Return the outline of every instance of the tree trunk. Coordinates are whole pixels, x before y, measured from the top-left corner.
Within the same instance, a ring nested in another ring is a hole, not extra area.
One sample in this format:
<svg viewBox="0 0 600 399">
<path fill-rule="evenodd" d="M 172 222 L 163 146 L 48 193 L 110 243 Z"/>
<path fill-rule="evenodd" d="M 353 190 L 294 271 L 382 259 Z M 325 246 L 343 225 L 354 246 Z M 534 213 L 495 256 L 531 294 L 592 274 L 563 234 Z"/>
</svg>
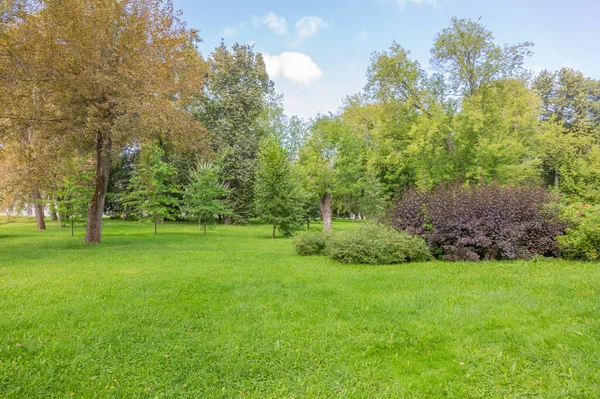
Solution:
<svg viewBox="0 0 600 399">
<path fill-rule="evenodd" d="M 154 212 L 154 234 L 157 235 L 157 214 L 158 213 Z"/>
<path fill-rule="evenodd" d="M 276 230 L 277 224 L 273 224 L 272 237 L 274 240 L 276 237 Z"/>
<path fill-rule="evenodd" d="M 225 215 L 223 221 L 224 219 L 224 225 L 229 225 L 230 223 L 230 219 L 229 215 Z"/>
<path fill-rule="evenodd" d="M 310 230 L 310 219 L 307 219 L 307 230 Z"/>
<path fill-rule="evenodd" d="M 56 209 L 56 204 L 53 199 L 52 201 L 51 199 L 50 212 L 51 220 L 54 221 L 58 221 L 58 215 Z"/>
<path fill-rule="evenodd" d="M 37 192 L 32 195 L 32 196 L 36 220 L 37 229 L 40 230 L 46 230 L 46 228 L 44 216 L 44 204 L 41 203 L 41 195 Z"/>
<path fill-rule="evenodd" d="M 204 228 L 204 236 L 208 235 L 207 234 L 207 223 L 205 219 Z"/>
<path fill-rule="evenodd" d="M 321 214 L 321 218 L 323 222 L 323 232 L 332 232 L 332 220 L 331 199 L 331 195 L 328 193 L 326 193 L 319 202 L 319 209 Z"/>
<path fill-rule="evenodd" d="M 98 133 L 96 149 L 96 171 L 94 193 L 91 200 L 88 205 L 88 209 L 86 233 L 84 243 L 101 243 L 102 221 L 103 213 L 108 185 L 110 174 L 110 163 L 111 159 L 112 142 L 108 133 Z"/>
</svg>

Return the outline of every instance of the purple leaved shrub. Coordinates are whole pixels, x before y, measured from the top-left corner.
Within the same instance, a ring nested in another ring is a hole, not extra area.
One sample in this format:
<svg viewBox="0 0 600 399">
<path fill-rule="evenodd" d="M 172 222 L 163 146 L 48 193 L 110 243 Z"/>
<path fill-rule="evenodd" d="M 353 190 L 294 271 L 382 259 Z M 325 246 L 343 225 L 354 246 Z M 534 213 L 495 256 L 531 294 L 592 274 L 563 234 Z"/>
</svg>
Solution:
<svg viewBox="0 0 600 399">
<path fill-rule="evenodd" d="M 394 205 L 391 209 L 388 218 L 393 227 L 425 238 L 431 250 L 435 255 L 452 261 L 465 260 L 473 261 L 499 259 L 529 259 L 536 255 L 549 256 L 559 256 L 557 237 L 564 233 L 565 225 L 558 219 L 558 209 L 554 204 L 552 196 L 544 188 L 506 187 L 494 184 L 479 186 L 444 185 L 425 193 L 412 188 L 405 190 L 398 195 Z"/>
</svg>

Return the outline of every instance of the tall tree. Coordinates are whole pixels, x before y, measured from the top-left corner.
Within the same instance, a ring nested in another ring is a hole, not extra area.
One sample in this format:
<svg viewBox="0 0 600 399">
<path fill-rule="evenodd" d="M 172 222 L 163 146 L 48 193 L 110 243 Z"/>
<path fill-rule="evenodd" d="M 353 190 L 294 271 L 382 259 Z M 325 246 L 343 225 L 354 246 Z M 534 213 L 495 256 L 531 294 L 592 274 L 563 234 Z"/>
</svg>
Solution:
<svg viewBox="0 0 600 399">
<path fill-rule="evenodd" d="M 567 68 L 563 68 L 557 72 L 543 71 L 534 79 L 533 88 L 542 100 L 542 116 L 544 120 L 556 121 L 569 131 L 582 135 L 592 135 L 600 143 L 600 81 L 585 77 L 581 72 Z"/>
<path fill-rule="evenodd" d="M 494 36 L 485 26 L 472 20 L 452 18 L 450 26 L 442 31 L 436 36 L 434 46 L 431 51 L 432 56 L 431 60 L 432 66 L 445 75 L 452 84 L 456 94 L 467 95 L 473 95 L 478 89 L 487 85 L 494 81 L 509 78 L 518 78 L 524 73 L 523 64 L 524 58 L 530 55 L 532 44 L 527 42 L 514 45 L 506 45 L 502 47 L 494 43 Z"/>
<path fill-rule="evenodd" d="M 227 202 L 233 213 L 234 223 L 245 223 L 253 212 L 254 179 L 256 172 L 256 162 L 260 139 L 265 134 L 259 123 L 259 119 L 266 107 L 269 97 L 273 95 L 273 84 L 269 79 L 262 55 L 255 52 L 252 46 L 236 44 L 230 50 L 222 43 L 211 55 L 209 62 L 210 67 L 207 84 L 196 112 L 197 117 L 208 130 L 213 147 L 219 159 L 222 160 L 221 171 L 223 179 L 229 186 Z"/>
<path fill-rule="evenodd" d="M 11 102 L 15 107 L 6 110 L 5 119 L 16 121 L 26 119 L 45 123 L 45 129 L 53 135 L 61 135 L 71 142 L 76 142 L 79 149 L 95 155 L 96 161 L 95 184 L 93 196 L 89 202 L 85 243 L 97 243 L 101 241 L 102 219 L 113 154 L 121 147 L 158 135 L 176 141 L 197 136 L 201 130 L 185 107 L 203 83 L 206 68 L 195 46 L 196 33 L 187 29 L 170 1 L 164 0 L 75 0 L 67 2 L 60 0 L 46 0 L 37 13 L 24 15 L 19 23 L 13 24 L 2 38 L 2 47 L 7 55 L 0 64 L 0 76 L 21 94 L 37 90 L 47 93 L 48 100 L 35 113 L 26 108 L 26 103 L 20 100 Z"/>
<path fill-rule="evenodd" d="M 259 152 L 258 161 L 258 168 L 255 189 L 255 197 L 257 214 L 265 221 L 273 226 L 272 237 L 276 239 L 276 230 L 279 229 L 284 235 L 289 236 L 302 224 L 302 213 L 299 204 L 299 198 L 296 181 L 294 179 L 291 162 L 288 152 L 276 138 L 268 137 L 263 143 Z"/>
<path fill-rule="evenodd" d="M 312 126 L 309 137 L 300 152 L 298 163 L 299 171 L 304 181 L 304 189 L 318 204 L 323 224 L 323 231 L 331 231 L 334 205 L 333 200 L 338 201 L 338 208 L 347 207 L 348 201 L 353 200 L 349 195 L 355 192 L 356 184 L 363 171 L 359 143 L 356 136 L 340 117 L 331 115 L 319 117 Z"/>
</svg>

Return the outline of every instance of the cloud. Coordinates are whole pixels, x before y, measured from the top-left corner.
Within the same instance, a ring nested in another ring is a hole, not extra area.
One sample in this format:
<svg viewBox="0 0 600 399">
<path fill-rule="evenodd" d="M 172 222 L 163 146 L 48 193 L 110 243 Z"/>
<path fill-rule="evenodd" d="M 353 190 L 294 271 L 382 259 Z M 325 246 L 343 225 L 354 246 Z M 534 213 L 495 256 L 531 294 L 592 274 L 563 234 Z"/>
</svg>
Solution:
<svg viewBox="0 0 600 399">
<path fill-rule="evenodd" d="M 237 28 L 226 26 L 223 31 L 223 35 L 227 37 L 232 37 L 237 36 L 239 32 Z"/>
<path fill-rule="evenodd" d="M 321 18 L 316 16 L 305 16 L 296 22 L 295 26 L 297 43 L 313 37 L 317 35 L 320 29 L 330 28 L 328 27 L 332 26 Z"/>
<path fill-rule="evenodd" d="M 263 54 L 268 74 L 273 79 L 279 76 L 283 76 L 292 81 L 303 84 L 309 84 L 319 79 L 323 74 L 318 65 L 313 61 L 311 57 L 305 54 L 297 52 L 285 52 L 279 55 L 272 56 L 266 53 Z"/>
<path fill-rule="evenodd" d="M 274 12 L 268 12 L 265 16 L 261 17 L 255 17 L 252 19 L 252 23 L 255 27 L 259 27 L 266 26 L 277 35 L 286 35 L 288 31 L 287 22 L 284 17 L 278 17 Z"/>
</svg>

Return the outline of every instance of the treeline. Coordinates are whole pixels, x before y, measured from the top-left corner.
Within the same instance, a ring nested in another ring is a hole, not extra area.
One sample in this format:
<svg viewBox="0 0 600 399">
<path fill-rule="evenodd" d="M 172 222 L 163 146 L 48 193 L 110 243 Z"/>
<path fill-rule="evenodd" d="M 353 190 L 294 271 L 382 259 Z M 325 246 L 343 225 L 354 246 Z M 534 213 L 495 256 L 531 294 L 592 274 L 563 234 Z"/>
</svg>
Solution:
<svg viewBox="0 0 600 399">
<path fill-rule="evenodd" d="M 197 33 L 187 29 L 169 2 L 146 0 L 94 3 L 84 0 L 64 2 L 50 0 L 42 2 L 12 1 L 1 10 L 0 63 L 2 109 L 0 117 L 0 192 L 3 208 L 16 208 L 35 203 L 39 229 L 43 227 L 43 206 L 49 206 L 64 218 L 78 214 L 87 221 L 86 242 L 100 242 L 102 215 L 155 220 L 187 218 L 205 225 L 213 221 L 242 224 L 258 216 L 286 235 L 319 216 L 325 230 L 330 230 L 333 215 L 377 218 L 409 186 L 424 192 L 444 184 L 544 187 L 557 193 L 564 202 L 600 203 L 600 82 L 571 69 L 533 75 L 522 66 L 532 50 L 532 43 L 499 46 L 489 31 L 478 22 L 456 19 L 434 38 L 429 73 L 397 42 L 384 52 L 374 53 L 363 92 L 347 98 L 338 114 L 322 115 L 308 122 L 285 115 L 261 56 L 252 46 L 223 44 L 205 58 L 196 50 Z"/>
</svg>

